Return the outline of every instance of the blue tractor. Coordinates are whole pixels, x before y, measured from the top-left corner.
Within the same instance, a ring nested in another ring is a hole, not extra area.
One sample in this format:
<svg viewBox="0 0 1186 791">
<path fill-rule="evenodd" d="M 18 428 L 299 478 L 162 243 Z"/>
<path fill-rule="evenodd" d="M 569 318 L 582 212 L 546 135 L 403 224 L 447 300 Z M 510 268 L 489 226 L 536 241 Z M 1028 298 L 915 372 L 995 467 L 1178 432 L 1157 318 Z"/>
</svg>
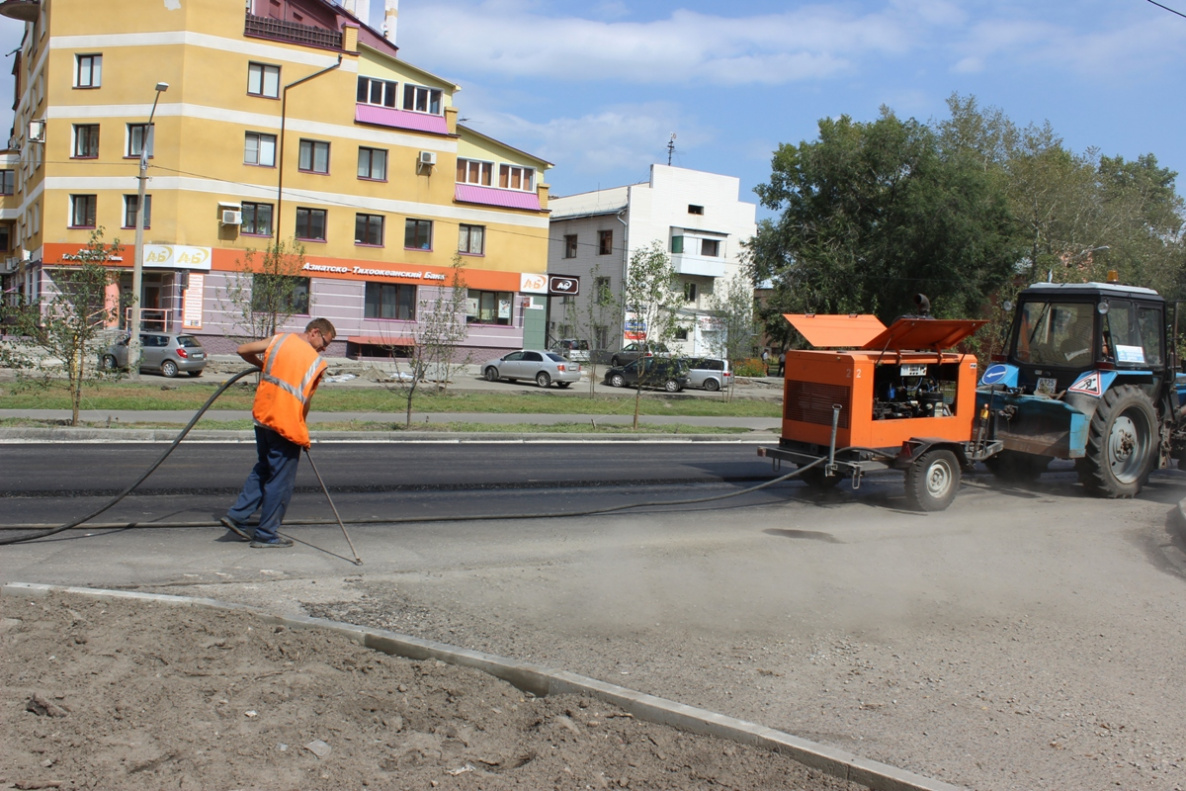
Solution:
<svg viewBox="0 0 1186 791">
<path fill-rule="evenodd" d="M 1186 459 L 1186 374 L 1179 373 L 1173 348 L 1167 341 L 1166 301 L 1151 289 L 1107 283 L 1062 284 L 1040 283 L 1021 291 L 1005 351 L 984 371 L 977 392 L 980 435 L 999 450 L 984 462 L 997 477 L 1016 482 L 1035 478 L 1053 458 L 1074 459 L 1080 481 L 1095 495 L 1113 498 L 1136 496 L 1152 471 Z"/>
</svg>

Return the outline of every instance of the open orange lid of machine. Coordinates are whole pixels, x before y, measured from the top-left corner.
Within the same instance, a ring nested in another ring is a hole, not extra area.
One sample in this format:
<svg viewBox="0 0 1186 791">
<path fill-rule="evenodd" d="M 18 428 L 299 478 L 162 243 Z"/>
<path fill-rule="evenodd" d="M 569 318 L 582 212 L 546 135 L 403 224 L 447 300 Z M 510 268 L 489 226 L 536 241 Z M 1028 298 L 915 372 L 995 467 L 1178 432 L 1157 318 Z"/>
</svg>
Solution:
<svg viewBox="0 0 1186 791">
<path fill-rule="evenodd" d="M 988 322 L 984 320 L 952 319 L 938 319 L 915 317 L 898 318 L 888 329 L 872 314 L 831 315 L 813 314 L 782 314 L 814 347 L 852 347 L 875 351 L 892 350 L 927 350 L 938 351 L 949 348 L 971 335 Z"/>
</svg>

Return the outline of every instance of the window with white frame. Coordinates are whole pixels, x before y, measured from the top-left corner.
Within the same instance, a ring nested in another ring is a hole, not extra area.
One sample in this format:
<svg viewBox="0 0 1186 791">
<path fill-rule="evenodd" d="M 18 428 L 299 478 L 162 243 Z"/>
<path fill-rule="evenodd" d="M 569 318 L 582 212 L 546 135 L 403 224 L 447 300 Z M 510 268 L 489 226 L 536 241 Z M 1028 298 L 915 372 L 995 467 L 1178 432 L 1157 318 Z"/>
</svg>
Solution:
<svg viewBox="0 0 1186 791">
<path fill-rule="evenodd" d="M 701 246 L 700 255 L 708 257 L 720 257 L 720 240 L 716 239 L 701 239 Z"/>
<path fill-rule="evenodd" d="M 362 179 L 384 181 L 387 177 L 387 164 L 388 152 L 384 149 L 364 147 L 359 146 L 357 178 Z"/>
<path fill-rule="evenodd" d="M 472 184 L 483 186 L 492 186 L 493 180 L 493 163 L 469 159 L 459 158 L 457 162 L 457 169 L 456 182 Z"/>
<path fill-rule="evenodd" d="M 480 255 L 484 254 L 485 226 L 462 224 L 459 227 L 459 244 L 458 251 L 465 254 Z"/>
<path fill-rule="evenodd" d="M 684 297 L 686 302 L 696 302 L 698 294 L 697 283 L 693 282 L 684 282 L 683 286 L 684 290 Z"/>
<path fill-rule="evenodd" d="M 11 195 L 15 194 L 15 171 L 11 169 L 0 169 L 0 195 Z"/>
<path fill-rule="evenodd" d="M 506 189 L 533 191 L 533 168 L 503 164 L 499 170 L 499 187 Z"/>
<path fill-rule="evenodd" d="M 276 150 L 277 138 L 275 134 L 252 132 L 245 132 L 244 163 L 251 165 L 265 167 L 276 167 Z"/>
<path fill-rule="evenodd" d="M 74 134 L 73 158 L 97 158 L 99 154 L 99 124 L 75 124 L 73 128 Z"/>
<path fill-rule="evenodd" d="M 280 66 L 274 65 L 252 62 L 248 65 L 248 95 L 269 98 L 279 98 Z"/>
<path fill-rule="evenodd" d="M 394 108 L 396 107 L 397 93 L 397 82 L 362 76 L 358 76 L 356 99 L 357 103 Z"/>
<path fill-rule="evenodd" d="M 357 213 L 356 220 L 355 243 L 361 245 L 382 246 L 384 242 L 384 215 Z"/>
<path fill-rule="evenodd" d="M 438 115 L 442 115 L 441 102 L 441 90 L 421 86 L 404 84 L 403 110 Z"/>
<path fill-rule="evenodd" d="M 92 228 L 96 226 L 97 196 L 93 194 L 70 195 L 71 205 L 70 226 L 77 228 Z"/>
<path fill-rule="evenodd" d="M 74 79 L 74 88 L 97 88 L 101 86 L 102 68 L 102 54 L 78 54 L 76 58 L 76 65 Z"/>
<path fill-rule="evenodd" d="M 127 140 L 126 157 L 140 157 L 144 146 L 147 146 L 146 156 L 151 158 L 153 154 L 155 124 L 136 123 L 127 125 Z"/>
<path fill-rule="evenodd" d="M 330 146 L 330 142 L 302 139 L 299 147 L 298 170 L 321 174 L 328 174 Z"/>
<path fill-rule="evenodd" d="M 139 194 L 124 194 L 124 209 L 123 228 L 134 228 L 137 224 L 137 210 L 139 203 Z M 143 227 L 147 230 L 151 225 L 152 195 L 145 195 Z"/>
</svg>

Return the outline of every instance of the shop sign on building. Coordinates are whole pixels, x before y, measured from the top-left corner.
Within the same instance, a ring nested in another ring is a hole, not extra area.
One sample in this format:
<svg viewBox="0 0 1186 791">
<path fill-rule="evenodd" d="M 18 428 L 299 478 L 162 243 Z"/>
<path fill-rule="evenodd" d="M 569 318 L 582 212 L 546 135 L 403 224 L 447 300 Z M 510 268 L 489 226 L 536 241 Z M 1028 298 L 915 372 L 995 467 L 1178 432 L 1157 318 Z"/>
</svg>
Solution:
<svg viewBox="0 0 1186 791">
<path fill-rule="evenodd" d="M 212 249 L 208 247 L 203 247 L 176 245 L 145 244 L 144 249 L 144 267 L 207 270 L 211 270 L 211 261 Z"/>
<path fill-rule="evenodd" d="M 519 290 L 521 293 L 542 294 L 548 294 L 548 278 L 545 274 L 535 273 L 520 273 L 520 286 Z"/>
</svg>

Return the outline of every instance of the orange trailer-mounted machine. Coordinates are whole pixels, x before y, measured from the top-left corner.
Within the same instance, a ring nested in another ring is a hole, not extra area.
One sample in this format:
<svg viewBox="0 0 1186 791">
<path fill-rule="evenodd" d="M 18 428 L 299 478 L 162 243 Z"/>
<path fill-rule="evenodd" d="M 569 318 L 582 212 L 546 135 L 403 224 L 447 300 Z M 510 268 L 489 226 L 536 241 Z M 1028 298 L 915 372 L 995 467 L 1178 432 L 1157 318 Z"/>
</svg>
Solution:
<svg viewBox="0 0 1186 791">
<path fill-rule="evenodd" d="M 946 351 L 988 322 L 982 321 L 902 317 L 887 328 L 873 315 L 784 314 L 786 319 L 815 347 L 857 347 L 848 350 L 820 349 L 786 352 L 782 430 L 778 448 L 759 448 L 758 455 L 803 466 L 802 478 L 812 487 L 829 487 L 848 476 L 858 488 L 863 473 L 871 469 L 889 467 L 906 471 L 906 495 L 912 506 L 925 511 L 944 510 L 956 496 L 961 470 L 999 451 L 1000 443 L 974 438 L 977 366 L 974 355 Z"/>
</svg>

